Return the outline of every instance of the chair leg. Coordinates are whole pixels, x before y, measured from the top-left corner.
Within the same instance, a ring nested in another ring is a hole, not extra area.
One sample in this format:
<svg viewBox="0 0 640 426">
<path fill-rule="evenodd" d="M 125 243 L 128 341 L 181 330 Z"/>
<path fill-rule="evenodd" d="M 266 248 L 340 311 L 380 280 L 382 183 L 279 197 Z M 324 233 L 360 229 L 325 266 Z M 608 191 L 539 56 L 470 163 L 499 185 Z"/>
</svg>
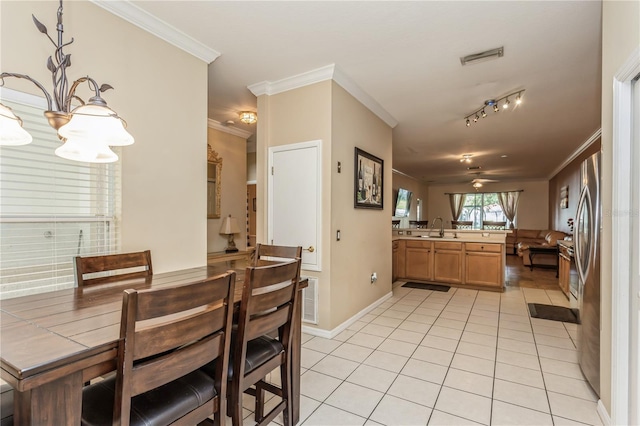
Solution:
<svg viewBox="0 0 640 426">
<path fill-rule="evenodd" d="M 292 401 L 292 383 L 290 371 L 291 366 L 288 358 L 287 361 L 280 366 L 281 380 L 282 392 L 282 396 L 283 400 L 286 400 L 286 405 L 283 412 L 283 422 L 284 426 L 292 426 L 293 413 L 292 408 L 291 399 Z"/>
<path fill-rule="evenodd" d="M 256 384 L 255 407 L 255 421 L 258 422 L 263 418 L 264 414 L 265 395 L 265 391 L 260 384 L 260 381 Z"/>
<path fill-rule="evenodd" d="M 228 404 L 227 408 L 228 414 L 232 419 L 232 426 L 241 426 L 243 421 L 242 414 L 242 392 L 239 392 L 237 385 L 232 384 L 229 388 L 230 388 L 230 394 L 228 397 Z M 225 419 L 222 419 L 223 424 Z"/>
</svg>

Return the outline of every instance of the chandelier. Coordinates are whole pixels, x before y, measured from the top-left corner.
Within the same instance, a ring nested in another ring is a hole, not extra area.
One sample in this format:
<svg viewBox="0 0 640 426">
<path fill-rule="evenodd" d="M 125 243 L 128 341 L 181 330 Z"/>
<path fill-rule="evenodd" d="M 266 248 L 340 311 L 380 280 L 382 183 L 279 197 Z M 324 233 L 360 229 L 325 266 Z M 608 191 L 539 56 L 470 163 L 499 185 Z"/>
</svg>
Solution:
<svg viewBox="0 0 640 426">
<path fill-rule="evenodd" d="M 465 117 L 465 126 L 470 127 L 471 123 L 477 123 L 480 118 L 486 118 L 487 114 L 485 110 L 486 108 L 493 109 L 494 112 L 500 112 L 500 102 L 503 101 L 502 105 L 502 109 L 508 109 L 511 104 L 510 97 L 514 99 L 516 105 L 520 105 L 522 102 L 522 95 L 525 90 L 523 89 L 518 91 L 517 91 L 500 98 L 487 100 L 483 103 L 485 104 L 477 110 Z"/>
<path fill-rule="evenodd" d="M 108 147 L 132 145 L 135 139 L 125 130 L 126 122 L 108 107 L 106 102 L 100 94 L 113 87 L 107 84 L 98 85 L 90 76 L 78 78 L 70 86 L 67 77 L 67 70 L 71 65 L 71 55 L 63 53 L 63 48 L 74 42 L 73 38 L 67 43 L 63 43 L 63 6 L 60 0 L 57 15 L 57 44 L 49 35 L 46 27 L 32 15 L 33 21 L 38 31 L 46 36 L 56 48 L 54 54 L 47 59 L 46 66 L 52 75 L 53 89 L 51 95 L 41 83 L 25 74 L 2 72 L 0 76 L 0 86 L 4 86 L 6 78 L 10 77 L 28 80 L 42 91 L 47 103 L 47 110 L 43 112 L 50 126 L 56 129 L 58 136 L 64 143 L 54 151 L 57 156 L 71 160 L 98 163 L 116 162 L 119 157 Z M 22 120 L 14 114 L 10 108 L 0 103 L 0 145 L 27 145 L 33 140 L 30 134 L 22 128 Z M 78 86 L 86 82 L 93 94 L 86 103 L 76 94 Z M 81 104 L 72 110 L 72 102 Z"/>
</svg>

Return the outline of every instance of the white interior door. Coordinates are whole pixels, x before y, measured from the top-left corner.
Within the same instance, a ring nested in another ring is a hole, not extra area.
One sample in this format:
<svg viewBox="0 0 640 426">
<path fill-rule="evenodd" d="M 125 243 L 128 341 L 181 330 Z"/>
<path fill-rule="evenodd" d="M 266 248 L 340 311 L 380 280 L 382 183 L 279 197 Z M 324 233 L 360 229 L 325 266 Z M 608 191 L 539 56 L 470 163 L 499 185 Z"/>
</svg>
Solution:
<svg viewBox="0 0 640 426">
<path fill-rule="evenodd" d="M 268 239 L 270 244 L 303 247 L 302 264 L 302 269 L 317 271 L 321 271 L 321 222 L 322 218 L 321 187 L 321 140 L 274 147 L 269 149 L 268 210 Z"/>
</svg>

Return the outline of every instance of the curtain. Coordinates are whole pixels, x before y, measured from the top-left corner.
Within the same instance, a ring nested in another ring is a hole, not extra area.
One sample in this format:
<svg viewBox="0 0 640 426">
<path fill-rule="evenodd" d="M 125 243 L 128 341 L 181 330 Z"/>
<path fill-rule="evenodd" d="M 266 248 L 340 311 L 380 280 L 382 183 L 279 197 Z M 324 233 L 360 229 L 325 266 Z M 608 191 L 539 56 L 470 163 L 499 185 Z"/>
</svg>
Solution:
<svg viewBox="0 0 640 426">
<path fill-rule="evenodd" d="M 514 191 L 510 192 L 504 192 L 498 193 L 498 199 L 502 209 L 505 215 L 510 223 L 509 228 L 514 230 L 514 220 L 516 215 L 518 202 L 519 202 L 520 191 Z"/>
<path fill-rule="evenodd" d="M 465 194 L 449 194 L 451 212 L 452 216 L 452 220 L 459 220 L 462 213 L 465 198 Z"/>
</svg>

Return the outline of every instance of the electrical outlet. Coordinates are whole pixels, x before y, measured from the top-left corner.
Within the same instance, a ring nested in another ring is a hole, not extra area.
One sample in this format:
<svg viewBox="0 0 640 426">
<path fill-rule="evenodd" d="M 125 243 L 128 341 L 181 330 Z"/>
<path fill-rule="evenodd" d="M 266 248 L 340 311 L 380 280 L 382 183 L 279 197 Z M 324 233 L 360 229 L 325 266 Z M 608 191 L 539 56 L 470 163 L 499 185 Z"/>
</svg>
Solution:
<svg viewBox="0 0 640 426">
<path fill-rule="evenodd" d="M 377 273 L 375 272 L 374 271 L 371 275 L 371 284 L 375 283 L 377 280 Z"/>
</svg>

